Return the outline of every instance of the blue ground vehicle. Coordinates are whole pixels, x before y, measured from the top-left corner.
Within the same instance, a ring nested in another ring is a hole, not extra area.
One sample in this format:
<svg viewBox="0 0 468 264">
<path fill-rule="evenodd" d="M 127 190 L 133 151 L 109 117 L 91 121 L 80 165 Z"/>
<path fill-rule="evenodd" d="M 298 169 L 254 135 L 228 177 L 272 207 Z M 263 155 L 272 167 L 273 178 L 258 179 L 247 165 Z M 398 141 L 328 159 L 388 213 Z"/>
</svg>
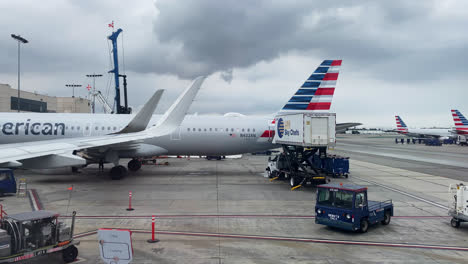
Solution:
<svg viewBox="0 0 468 264">
<path fill-rule="evenodd" d="M 384 225 L 388 225 L 393 214 L 393 205 L 391 200 L 382 202 L 372 201 L 368 201 L 367 196 L 367 187 L 348 184 L 340 184 L 334 183 L 317 186 L 317 200 L 315 209 L 316 215 L 315 221 L 316 223 L 348 230 L 355 231 L 367 232 L 369 225 L 380 222 Z"/>
<path fill-rule="evenodd" d="M 13 170 L 9 169 L 0 169 L 0 196 L 5 194 L 8 193 L 16 193 L 16 183 L 14 175 Z"/>
</svg>

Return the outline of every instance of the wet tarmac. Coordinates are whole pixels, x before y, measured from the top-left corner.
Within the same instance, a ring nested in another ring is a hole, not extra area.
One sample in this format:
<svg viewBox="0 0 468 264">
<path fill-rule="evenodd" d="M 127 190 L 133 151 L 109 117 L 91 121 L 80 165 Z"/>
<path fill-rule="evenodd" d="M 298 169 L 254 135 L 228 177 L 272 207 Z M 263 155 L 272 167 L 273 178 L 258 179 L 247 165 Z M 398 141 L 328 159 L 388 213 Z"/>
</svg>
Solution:
<svg viewBox="0 0 468 264">
<path fill-rule="evenodd" d="M 81 234 L 101 228 L 133 228 L 134 263 L 419 263 L 466 263 L 468 252 L 463 250 L 441 250 L 442 246 L 468 248 L 468 224 L 456 229 L 451 227 L 446 208 L 449 204 L 448 186 L 464 180 L 462 171 L 466 168 L 432 162 L 432 149 L 444 160 L 456 157 L 455 162 L 463 163 L 463 155 L 468 149 L 456 146 L 433 147 L 406 145 L 395 146 L 393 138 L 377 138 L 349 135 L 340 138 L 335 152 L 351 156 L 351 173 L 349 179 L 335 177 L 332 182 L 351 182 L 369 187 L 369 200 L 392 200 L 395 206 L 395 216 L 389 226 L 375 225 L 365 234 L 343 231 L 315 224 L 314 213 L 316 189 L 310 186 L 291 191 L 287 182 L 271 181 L 263 176 L 267 157 L 246 155 L 239 159 L 212 161 L 201 159 L 168 159 L 170 166 L 159 166 L 149 165 L 119 181 L 111 181 L 106 173 L 99 172 L 96 166 L 91 166 L 76 174 L 72 174 L 65 170 L 46 174 L 28 171 L 16 171 L 17 178 L 25 178 L 29 188 L 36 189 L 44 208 L 65 215 L 76 209 L 78 216 L 107 216 L 106 218 L 90 217 L 77 219 L 75 234 Z M 101 263 L 96 235 L 80 237 L 80 263 Z M 1 202 L 8 213 L 31 211 L 31 205 L 28 198 L 3 197 Z M 152 214 L 157 215 L 156 226 L 159 243 L 149 244 Z M 32 263 L 61 263 L 59 254 L 45 257 Z M 412 245 L 431 245 L 437 248 L 415 248 L 387 246 L 391 244 Z M 403 153 L 414 158 L 389 157 L 378 153 L 390 154 Z M 129 190 L 133 193 L 132 211 L 127 211 Z M 340 243 L 332 244 L 321 241 L 357 241 L 359 244 Z M 414 159 L 428 159 L 423 162 Z"/>
</svg>

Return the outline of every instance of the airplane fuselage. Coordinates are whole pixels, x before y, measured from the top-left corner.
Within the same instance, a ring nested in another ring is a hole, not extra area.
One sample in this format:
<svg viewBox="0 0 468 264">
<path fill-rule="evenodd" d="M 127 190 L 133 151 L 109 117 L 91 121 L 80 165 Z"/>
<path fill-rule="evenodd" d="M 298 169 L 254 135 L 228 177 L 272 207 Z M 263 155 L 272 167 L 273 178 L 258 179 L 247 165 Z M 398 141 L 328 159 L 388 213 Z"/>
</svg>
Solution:
<svg viewBox="0 0 468 264">
<path fill-rule="evenodd" d="M 273 134 L 274 126 L 270 124 L 274 116 L 200 116 L 188 115 L 177 130 L 169 135 L 153 139 L 146 139 L 143 143 L 160 147 L 166 150 L 168 155 L 229 155 L 246 153 L 265 150 L 276 147 L 271 141 Z M 43 113 L 1 113 L 0 118 L 0 144 L 37 141 L 64 138 L 81 137 L 105 135 L 118 132 L 132 119 L 134 115 L 87 114 Z M 154 114 L 148 126 L 154 126 L 161 116 Z"/>
<path fill-rule="evenodd" d="M 449 137 L 453 136 L 449 129 L 408 129 L 406 133 L 402 132 L 398 133 L 403 134 L 410 137 L 434 137 L 438 138 L 445 137 Z"/>
</svg>

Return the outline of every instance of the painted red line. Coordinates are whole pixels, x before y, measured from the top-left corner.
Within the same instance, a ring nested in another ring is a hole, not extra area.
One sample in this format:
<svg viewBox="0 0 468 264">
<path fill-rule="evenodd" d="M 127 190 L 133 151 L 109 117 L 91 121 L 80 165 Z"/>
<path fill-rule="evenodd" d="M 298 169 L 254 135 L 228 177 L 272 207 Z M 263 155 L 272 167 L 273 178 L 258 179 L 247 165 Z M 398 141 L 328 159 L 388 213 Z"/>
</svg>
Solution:
<svg viewBox="0 0 468 264">
<path fill-rule="evenodd" d="M 334 244 L 353 245 L 374 246 L 388 247 L 409 248 L 431 249 L 446 250 L 464 251 L 468 251 L 468 247 L 443 246 L 439 245 L 412 244 L 392 243 L 383 242 L 361 241 L 335 240 L 322 239 L 304 238 L 279 237 L 263 236 L 246 235 L 228 234 L 206 233 L 181 232 L 173 231 L 157 231 L 156 233 L 160 235 L 162 234 L 171 235 L 194 236 L 206 237 L 229 238 L 251 239 L 284 241 L 301 242 L 315 243 Z M 141 230 L 132 230 L 132 232 L 137 233 L 151 233 L 151 231 Z"/>
<path fill-rule="evenodd" d="M 156 234 L 161 235 L 175 235 L 186 236 L 209 237 L 223 238 L 252 239 L 263 240 L 284 241 L 299 242 L 312 243 L 335 244 L 350 245 L 373 246 L 387 247 L 406 248 L 432 249 L 441 250 L 468 251 L 468 247 L 447 246 L 437 245 L 420 244 L 398 243 L 379 242 L 367 241 L 336 240 L 326 239 L 302 238 L 287 237 L 265 236 L 248 235 L 234 234 L 212 233 L 183 232 L 176 231 L 157 231 Z M 91 231 L 79 234 L 74 236 L 75 239 L 96 234 L 98 231 Z M 153 231 L 145 230 L 140 230 L 129 230 L 133 233 L 149 234 Z"/>
<path fill-rule="evenodd" d="M 313 219 L 317 216 L 313 215 L 156 215 L 155 218 L 278 218 L 295 219 L 293 218 L 300 219 Z M 107 219 L 114 219 L 125 218 L 130 219 L 134 218 L 141 219 L 147 218 L 151 219 L 152 215 L 139 215 L 135 216 L 131 215 L 125 215 L 103 216 L 99 216 L 95 215 L 85 216 L 84 215 L 78 216 L 77 214 L 76 218 L 87 219 L 100 219 L 98 218 Z M 411 219 L 411 218 L 415 219 L 420 218 L 432 219 L 445 218 L 450 218 L 450 216 L 394 216 L 391 218 L 398 218 L 402 219 L 406 218 Z M 59 216 L 62 218 L 71 218 L 71 216 Z"/>
<path fill-rule="evenodd" d="M 35 202 L 37 208 L 39 209 L 37 210 L 43 210 L 43 208 L 40 201 L 36 190 L 34 189 L 32 190 L 31 191 L 33 195 L 33 196 L 34 204 Z"/>
<path fill-rule="evenodd" d="M 156 215 L 156 218 L 315 218 L 315 215 Z M 117 219 L 120 218 L 151 218 L 151 215 L 143 215 L 137 216 L 125 215 L 103 216 L 94 215 L 86 216 L 81 215 L 81 216 L 76 215 L 76 218 L 88 218 L 92 219 L 97 218 L 113 218 Z M 71 218 L 71 216 L 59 216 L 65 218 Z"/>
</svg>

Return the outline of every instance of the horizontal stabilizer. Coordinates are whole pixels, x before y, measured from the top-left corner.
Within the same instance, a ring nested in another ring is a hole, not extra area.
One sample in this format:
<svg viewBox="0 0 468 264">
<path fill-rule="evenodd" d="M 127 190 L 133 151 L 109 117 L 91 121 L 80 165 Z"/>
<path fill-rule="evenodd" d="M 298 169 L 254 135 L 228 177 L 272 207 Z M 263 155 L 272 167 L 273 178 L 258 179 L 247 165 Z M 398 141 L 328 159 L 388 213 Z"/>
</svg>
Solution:
<svg viewBox="0 0 468 264">
<path fill-rule="evenodd" d="M 145 130 L 155 110 L 162 95 L 165 90 L 157 90 L 151 98 L 147 101 L 143 107 L 127 125 L 121 131 L 117 132 L 117 134 L 137 132 Z"/>
</svg>

